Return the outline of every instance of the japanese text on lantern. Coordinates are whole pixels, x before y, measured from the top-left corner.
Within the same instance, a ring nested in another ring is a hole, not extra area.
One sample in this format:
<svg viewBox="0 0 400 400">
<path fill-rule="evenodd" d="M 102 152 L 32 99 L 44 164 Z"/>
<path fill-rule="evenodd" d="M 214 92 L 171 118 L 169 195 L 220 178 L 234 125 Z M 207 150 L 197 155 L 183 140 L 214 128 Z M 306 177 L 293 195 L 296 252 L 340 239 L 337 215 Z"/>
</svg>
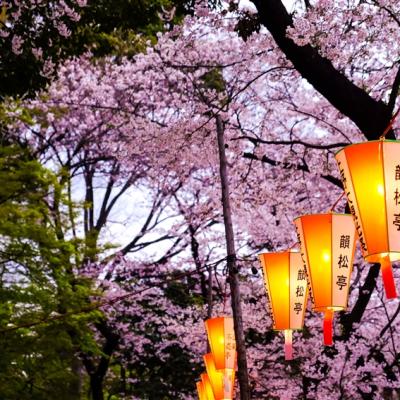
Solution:
<svg viewBox="0 0 400 400">
<path fill-rule="evenodd" d="M 226 345 L 225 343 L 226 358 L 229 359 L 236 356 L 235 355 L 236 345 L 234 333 L 227 333 L 226 336 Z"/>
<path fill-rule="evenodd" d="M 338 249 L 337 258 L 336 260 L 337 266 L 334 270 L 336 275 L 335 282 L 337 289 L 341 291 L 347 286 L 350 273 L 349 263 L 349 259 L 351 259 L 352 246 L 351 245 L 352 243 L 351 236 L 347 234 L 340 234 L 338 240 L 339 242 L 337 247 Z"/>
<path fill-rule="evenodd" d="M 293 306 L 293 310 L 296 314 L 297 315 L 302 312 L 303 308 L 304 301 L 304 297 L 306 294 L 307 280 L 306 271 L 304 266 L 302 266 L 298 269 L 297 274 L 297 281 L 298 283 L 296 287 L 295 297 L 295 301 Z"/>
<path fill-rule="evenodd" d="M 296 233 L 298 242 L 300 245 L 300 252 L 301 258 L 303 262 L 303 267 L 298 271 L 298 275 L 297 280 L 301 281 L 305 280 L 308 287 L 308 292 L 311 302 L 314 303 L 314 300 L 312 292 L 311 283 L 307 276 L 306 260 L 304 250 L 303 252 L 304 247 L 304 243 L 303 243 L 301 235 L 298 229 L 297 224 L 295 227 L 296 229 Z M 295 309 L 294 310 L 297 314 L 301 311 L 301 307 L 297 305 L 295 305 Z"/>
<path fill-rule="evenodd" d="M 395 207 L 396 210 L 400 204 L 400 192 L 398 187 L 397 186 L 397 182 L 400 181 L 400 165 L 396 165 L 395 167 L 394 176 L 396 184 L 396 186 L 393 199 Z M 400 231 L 400 212 L 393 214 L 393 225 L 395 225 L 396 226 L 398 231 Z"/>
</svg>

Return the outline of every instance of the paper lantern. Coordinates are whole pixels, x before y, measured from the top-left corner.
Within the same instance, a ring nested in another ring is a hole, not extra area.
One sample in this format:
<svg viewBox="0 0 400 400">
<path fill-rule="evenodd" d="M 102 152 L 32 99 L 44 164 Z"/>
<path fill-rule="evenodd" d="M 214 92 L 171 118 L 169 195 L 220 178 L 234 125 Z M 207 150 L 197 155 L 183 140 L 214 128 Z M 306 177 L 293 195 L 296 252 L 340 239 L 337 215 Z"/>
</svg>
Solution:
<svg viewBox="0 0 400 400">
<path fill-rule="evenodd" d="M 207 373 L 212 387 L 215 400 L 228 400 L 233 399 L 234 395 L 234 391 L 235 371 L 232 369 L 217 370 L 215 364 L 214 359 L 212 353 L 205 354 L 203 357 L 206 368 Z"/>
<path fill-rule="evenodd" d="M 291 360 L 293 355 L 292 346 L 292 330 L 297 329 L 303 329 L 304 317 L 308 295 L 307 279 L 303 261 L 299 252 L 293 250 L 284 252 L 272 253 L 263 253 L 259 255 L 263 270 L 264 280 L 272 312 L 273 321 L 273 329 L 279 330 L 283 330 L 285 334 L 285 360 Z"/>
<path fill-rule="evenodd" d="M 333 340 L 332 336 L 334 311 L 346 310 L 347 306 L 349 287 L 356 241 L 356 231 L 351 214 L 343 214 L 327 213 L 301 216 L 295 219 L 295 223 L 303 259 L 306 265 L 307 274 L 310 285 L 314 311 L 325 313 L 323 326 L 324 330 L 324 345 L 332 345 Z"/>
<path fill-rule="evenodd" d="M 209 377 L 207 373 L 203 373 L 202 375 L 201 373 L 201 380 L 203 385 L 205 396 L 206 396 L 205 399 L 210 400 L 215 400 L 211 384 Z"/>
<path fill-rule="evenodd" d="M 202 381 L 197 381 L 196 384 L 199 400 L 208 400 L 207 395 L 205 391 L 205 389 Z"/>
<path fill-rule="evenodd" d="M 397 296 L 391 265 L 391 261 L 400 260 L 400 141 L 379 140 L 351 145 L 338 152 L 335 156 L 339 167 L 341 178 L 358 234 L 363 255 L 367 262 L 380 263 L 384 286 L 387 298 L 393 298 Z"/>
<path fill-rule="evenodd" d="M 212 318 L 205 321 L 205 325 L 212 354 L 213 354 L 215 365 L 217 370 L 230 369 L 236 369 L 236 345 L 233 322 L 233 317 L 215 317 L 217 318 Z"/>
</svg>

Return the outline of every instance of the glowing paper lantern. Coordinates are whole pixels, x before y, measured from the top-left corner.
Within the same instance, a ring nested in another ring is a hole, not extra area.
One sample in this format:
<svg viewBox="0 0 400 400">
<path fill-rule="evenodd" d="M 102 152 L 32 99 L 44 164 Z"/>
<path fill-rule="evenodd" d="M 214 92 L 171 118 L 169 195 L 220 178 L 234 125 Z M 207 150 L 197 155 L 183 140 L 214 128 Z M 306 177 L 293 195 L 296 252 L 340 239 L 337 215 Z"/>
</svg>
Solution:
<svg viewBox="0 0 400 400">
<path fill-rule="evenodd" d="M 214 396 L 210 380 L 208 374 L 204 373 L 202 374 L 201 375 L 201 380 L 203 385 L 204 391 L 206 397 L 204 398 L 207 400 L 216 400 Z"/>
<path fill-rule="evenodd" d="M 209 378 L 214 394 L 215 400 L 228 400 L 233 399 L 234 395 L 234 390 L 235 372 L 233 369 L 217 370 L 215 365 L 214 360 L 212 353 L 205 354 L 203 357 L 206 368 L 207 374 Z"/>
<path fill-rule="evenodd" d="M 208 400 L 207 395 L 205 391 L 205 389 L 202 381 L 198 381 L 197 383 L 196 381 L 197 393 L 198 391 L 199 400 Z"/>
<path fill-rule="evenodd" d="M 300 253 L 297 251 L 286 251 L 277 253 L 263 253 L 259 255 L 263 270 L 264 281 L 269 298 L 274 323 L 273 328 L 277 330 L 283 330 L 285 333 L 285 359 L 289 360 L 293 358 L 292 343 L 292 330 L 297 329 L 303 329 L 304 315 L 308 293 L 306 273 Z"/>
<path fill-rule="evenodd" d="M 335 156 L 339 167 L 341 177 L 358 234 L 363 255 L 367 262 L 380 263 L 383 281 L 387 298 L 393 298 L 397 296 L 391 265 L 391 261 L 400 260 L 400 141 L 379 140 L 351 145 L 338 152 Z"/>
<path fill-rule="evenodd" d="M 324 345 L 332 345 L 332 328 L 334 311 L 345 310 L 347 306 L 349 286 L 356 241 L 356 232 L 352 217 L 348 214 L 329 213 L 325 214 L 306 215 L 295 219 L 295 223 L 301 248 L 301 253 L 305 264 L 310 285 L 314 311 L 324 312 Z"/>
<path fill-rule="evenodd" d="M 214 358 L 215 365 L 217 370 L 230 369 L 236 369 L 236 345 L 233 322 L 233 317 L 215 317 L 217 318 L 212 318 L 205 321 L 205 325 L 211 350 Z"/>
</svg>

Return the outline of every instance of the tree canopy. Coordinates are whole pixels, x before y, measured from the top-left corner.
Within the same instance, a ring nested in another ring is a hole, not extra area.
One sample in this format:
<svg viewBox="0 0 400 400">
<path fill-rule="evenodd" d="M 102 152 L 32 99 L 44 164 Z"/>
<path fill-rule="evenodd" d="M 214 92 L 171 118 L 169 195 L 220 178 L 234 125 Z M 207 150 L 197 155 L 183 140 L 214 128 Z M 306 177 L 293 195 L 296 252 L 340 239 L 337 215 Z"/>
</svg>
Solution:
<svg viewBox="0 0 400 400">
<path fill-rule="evenodd" d="M 295 360 L 286 362 L 281 351 L 282 336 L 272 329 L 272 316 L 268 306 L 257 256 L 260 251 L 281 251 L 297 243 L 293 220 L 299 215 L 329 211 L 344 190 L 333 154 L 348 144 L 379 138 L 385 130 L 395 139 L 400 122 L 391 119 L 398 109 L 400 33 L 400 5 L 390 1 L 294 1 L 290 8 L 278 0 L 244 2 L 105 1 L 5 2 L 0 18 L 1 78 L 0 221 L 1 243 L 0 306 L 0 397 L 7 399 L 195 399 L 195 382 L 204 368 L 201 357 L 207 350 L 203 319 L 231 312 L 230 294 L 239 285 L 250 395 L 254 399 L 396 399 L 399 395 L 399 301 L 386 302 L 377 264 L 366 264 L 358 250 L 351 278 L 349 307 L 336 318 L 333 347 L 322 347 L 322 315 L 307 308 L 304 330 L 294 334 Z M 233 261 L 225 238 L 227 195 L 230 199 L 235 255 Z M 225 175 L 221 172 L 221 141 L 226 154 Z M 334 208 L 341 213 L 347 208 L 344 198 Z M 236 398 L 245 399 L 241 382 Z M 394 275 L 399 288 L 399 269 L 394 265 Z"/>
</svg>

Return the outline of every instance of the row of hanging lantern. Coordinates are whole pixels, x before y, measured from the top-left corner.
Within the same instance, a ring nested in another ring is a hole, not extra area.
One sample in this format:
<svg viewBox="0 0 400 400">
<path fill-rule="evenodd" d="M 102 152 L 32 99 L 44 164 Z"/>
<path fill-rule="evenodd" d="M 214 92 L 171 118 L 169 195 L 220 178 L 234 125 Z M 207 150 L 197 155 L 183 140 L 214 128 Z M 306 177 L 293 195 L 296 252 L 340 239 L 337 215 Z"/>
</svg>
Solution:
<svg viewBox="0 0 400 400">
<path fill-rule="evenodd" d="M 203 356 L 206 369 L 206 373 L 202 373 L 200 377 L 200 381 L 196 382 L 199 400 L 232 400 L 234 397 L 234 388 L 236 364 L 237 355 L 236 354 L 236 344 L 234 332 L 233 317 L 219 317 L 206 320 L 205 327 L 211 352 Z"/>
<path fill-rule="evenodd" d="M 364 259 L 368 262 L 377 262 L 381 264 L 382 277 L 387 299 L 397 298 L 391 262 L 400 259 L 400 141 L 391 141 L 381 140 L 351 145 L 338 152 L 335 156 L 351 214 L 339 214 L 331 212 L 325 214 L 307 215 L 299 217 L 294 220 L 301 252 L 293 250 L 277 253 L 263 253 L 259 255 L 263 270 L 264 278 L 273 316 L 273 329 L 285 331 L 285 359 L 292 359 L 292 329 L 302 329 L 308 293 L 310 293 L 314 311 L 324 313 L 323 331 L 325 345 L 332 345 L 333 319 L 335 311 L 345 310 L 347 306 L 350 280 L 357 235 Z"/>
<path fill-rule="evenodd" d="M 334 311 L 346 310 L 356 242 L 358 236 L 363 257 L 368 262 L 381 264 L 381 271 L 386 297 L 390 299 L 397 297 L 391 262 L 400 260 L 400 141 L 382 140 L 350 145 L 338 152 L 335 156 L 351 214 L 330 213 L 300 216 L 294 220 L 300 251 L 291 249 L 287 251 L 274 253 L 263 253 L 259 255 L 263 270 L 263 274 L 271 308 L 274 329 L 284 331 L 285 341 L 285 359 L 292 360 L 292 330 L 302 329 L 307 301 L 309 294 L 313 305 L 313 311 L 324 312 L 323 328 L 325 345 L 332 345 Z M 233 319 L 229 317 L 211 318 L 205 322 L 211 353 L 205 355 L 204 360 L 207 373 L 203 373 L 197 387 L 200 400 L 224 400 L 233 399 L 236 363 L 236 352 Z"/>
</svg>

